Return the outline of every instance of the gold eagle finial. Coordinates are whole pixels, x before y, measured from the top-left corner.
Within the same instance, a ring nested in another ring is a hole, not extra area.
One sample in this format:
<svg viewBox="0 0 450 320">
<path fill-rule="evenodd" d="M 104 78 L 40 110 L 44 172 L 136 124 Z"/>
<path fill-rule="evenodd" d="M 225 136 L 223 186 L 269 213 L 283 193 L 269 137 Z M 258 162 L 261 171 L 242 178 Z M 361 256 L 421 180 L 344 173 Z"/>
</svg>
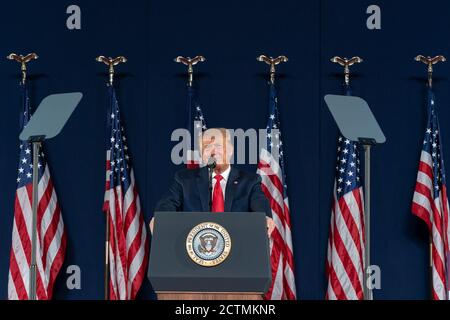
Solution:
<svg viewBox="0 0 450 320">
<path fill-rule="evenodd" d="M 415 57 L 415 61 L 421 62 L 427 65 L 428 67 L 428 84 L 431 89 L 432 85 L 432 79 L 433 69 L 433 65 L 438 63 L 441 62 L 445 62 L 446 60 L 445 56 L 440 55 L 433 57 L 433 58 L 429 56 L 426 57 L 422 55 L 419 55 Z"/>
<path fill-rule="evenodd" d="M 350 58 L 352 59 L 343 58 L 338 56 L 334 56 L 336 57 L 330 58 L 331 62 L 336 63 L 344 67 L 345 84 L 349 86 L 350 80 L 350 71 L 349 67 L 357 63 L 359 63 L 363 62 L 363 59 L 357 56 Z"/>
<path fill-rule="evenodd" d="M 98 62 L 102 62 L 109 67 L 109 85 L 113 85 L 114 76 L 115 70 L 114 71 L 114 66 L 118 65 L 118 64 L 127 62 L 127 59 L 123 56 L 119 56 L 115 58 L 108 57 L 102 56 L 98 56 L 95 60 Z"/>
<path fill-rule="evenodd" d="M 7 56 L 7 59 L 16 61 L 17 62 L 21 63 L 22 81 L 23 84 L 25 84 L 27 72 L 27 68 L 26 64 L 31 61 L 37 59 L 38 59 L 38 55 L 35 53 L 30 53 L 24 56 L 13 53 L 12 53 Z"/>
<path fill-rule="evenodd" d="M 188 83 L 189 86 L 192 86 L 193 82 L 193 66 L 200 62 L 202 62 L 206 61 L 205 57 L 200 55 L 199 55 L 192 58 L 188 57 L 178 56 L 174 59 L 175 62 L 184 64 L 184 65 L 188 66 L 188 74 L 189 78 Z"/>
<path fill-rule="evenodd" d="M 273 85 L 275 81 L 275 75 L 276 69 L 275 71 L 275 66 L 288 61 L 288 60 L 287 56 L 281 55 L 276 58 L 270 57 L 265 55 L 261 55 L 257 57 L 257 61 L 262 62 L 264 62 L 270 66 L 270 81 Z"/>
</svg>

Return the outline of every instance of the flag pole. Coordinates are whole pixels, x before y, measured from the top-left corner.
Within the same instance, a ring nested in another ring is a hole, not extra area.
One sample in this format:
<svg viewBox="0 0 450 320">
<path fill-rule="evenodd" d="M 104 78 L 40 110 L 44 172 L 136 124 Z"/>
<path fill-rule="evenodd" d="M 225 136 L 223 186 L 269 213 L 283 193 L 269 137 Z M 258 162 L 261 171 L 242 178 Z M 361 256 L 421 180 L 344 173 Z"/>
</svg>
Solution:
<svg viewBox="0 0 450 320">
<path fill-rule="evenodd" d="M 36 259 L 37 253 L 36 254 L 37 240 L 37 219 L 38 197 L 38 161 L 39 149 L 41 145 L 41 139 L 34 139 L 30 141 L 33 146 L 33 172 L 32 187 L 33 185 L 32 194 L 32 213 L 31 236 L 31 251 L 29 284 L 29 300 L 36 300 L 36 289 L 37 267 Z M 22 75 L 21 84 L 25 87 L 27 75 L 27 63 L 38 58 L 37 53 L 31 53 L 24 56 L 12 53 L 7 56 L 7 59 L 15 61 L 20 63 Z"/>
<path fill-rule="evenodd" d="M 285 55 L 281 55 L 275 58 L 265 55 L 261 55 L 256 58 L 257 61 L 266 63 L 266 64 L 270 66 L 269 73 L 269 83 L 271 86 L 275 86 L 275 78 L 276 70 L 275 66 L 285 62 L 288 62 L 289 60 Z M 278 152 L 280 151 L 277 148 L 275 152 L 277 152 L 276 156 L 279 156 Z M 272 149 L 271 152 L 273 156 L 274 154 L 273 150 Z"/>
<path fill-rule="evenodd" d="M 368 279 L 371 263 L 370 259 L 371 257 L 371 236 L 370 232 L 371 228 L 371 221 L 370 217 L 371 215 L 370 209 L 371 209 L 370 201 L 371 189 L 370 191 L 371 183 L 370 167 L 371 165 L 371 147 L 374 143 L 368 139 L 358 141 L 363 145 L 364 151 L 364 164 L 365 168 L 364 181 L 364 253 L 363 280 L 363 295 L 365 300 L 373 300 L 373 294 L 371 289 L 368 284 Z M 330 58 L 331 62 L 336 63 L 344 67 L 344 81 L 347 88 L 350 84 L 350 66 L 363 62 L 363 59 L 358 56 L 353 57 L 349 59 L 337 56 Z"/>
<path fill-rule="evenodd" d="M 446 60 L 445 56 L 440 55 L 433 57 L 428 56 L 426 57 L 422 55 L 417 55 L 414 59 L 415 61 L 424 63 L 427 67 L 428 76 L 427 85 L 432 90 L 433 74 L 433 65 L 441 62 L 445 62 Z M 429 238 L 429 271 L 430 291 L 430 295 L 432 300 L 434 296 L 433 293 L 433 259 L 432 255 L 433 247 L 433 242 L 431 230 L 430 229 Z M 444 239 L 445 242 L 449 239 Z M 444 237 L 446 234 L 444 231 Z M 448 287 L 448 284 L 445 285 Z M 446 290 L 447 292 L 447 287 Z"/>
<path fill-rule="evenodd" d="M 195 97 L 193 85 L 193 79 L 194 81 L 193 72 L 194 74 L 193 66 L 201 62 L 207 61 L 203 55 L 198 55 L 193 58 L 188 57 L 178 56 L 174 59 L 174 62 L 183 64 L 183 65 L 187 66 L 188 71 L 187 94 L 187 98 L 186 117 L 187 125 L 186 129 L 193 135 L 195 136 L 196 132 L 195 128 L 193 126 L 193 118 L 192 101 Z M 199 162 L 200 164 L 200 156 L 198 153 L 197 147 L 198 137 L 191 137 L 188 146 L 189 150 L 187 155 L 183 155 L 189 169 L 191 166 L 196 167 Z M 212 188 L 209 193 L 212 194 Z M 194 147 L 192 149 L 192 141 Z M 150 222 L 153 223 L 153 218 Z M 210 169 L 210 176 L 212 173 Z"/>
<path fill-rule="evenodd" d="M 284 62 L 288 62 L 288 58 L 284 55 L 281 55 L 275 58 L 265 55 L 259 55 L 256 59 L 257 61 L 266 63 L 270 67 L 269 72 L 269 77 L 270 91 L 273 91 L 272 86 L 275 87 L 275 82 L 276 66 Z M 264 299 L 272 300 L 273 296 L 273 290 L 276 285 L 275 280 L 277 279 L 273 278 L 270 284 L 269 291 L 264 295 Z M 269 218 L 267 222 L 267 227 L 275 229 L 277 228 L 273 219 Z M 273 232 L 270 232 L 269 239 L 270 247 L 272 247 L 274 243 Z M 275 149 L 275 157 L 277 158 L 277 162 L 279 162 L 280 153 L 280 149 Z M 271 272 L 273 272 L 274 265 L 272 259 L 272 253 L 270 253 L 271 262 Z M 282 299 L 285 299 L 286 292 L 283 288 Z M 270 149 L 272 156 L 274 155 L 274 149 Z M 282 173 L 283 177 L 284 180 L 284 173 Z M 283 281 L 285 280 L 283 275 Z M 295 292 L 294 295 L 295 298 Z"/>
<path fill-rule="evenodd" d="M 110 222 L 110 216 L 108 213 L 106 216 L 105 241 L 105 251 L 104 274 L 104 300 L 109 300 L 109 285 L 110 281 L 109 262 L 109 244 Z M 127 60 L 125 57 L 121 56 L 114 58 L 102 56 L 98 56 L 95 60 L 98 62 L 101 62 L 108 66 L 109 77 L 109 81 L 107 85 L 113 87 L 114 83 L 114 77 L 115 71 L 113 67 L 121 63 L 125 63 Z"/>
<path fill-rule="evenodd" d="M 180 56 L 178 56 L 173 60 L 177 63 L 181 63 L 187 66 L 188 68 L 188 78 L 187 87 L 192 89 L 193 85 L 193 66 L 199 63 L 199 62 L 203 62 L 206 61 L 205 57 L 200 55 L 198 55 L 193 58 Z M 186 110 L 187 114 L 188 124 L 188 128 L 186 129 L 190 130 L 191 129 L 192 121 L 192 110 Z"/>
</svg>

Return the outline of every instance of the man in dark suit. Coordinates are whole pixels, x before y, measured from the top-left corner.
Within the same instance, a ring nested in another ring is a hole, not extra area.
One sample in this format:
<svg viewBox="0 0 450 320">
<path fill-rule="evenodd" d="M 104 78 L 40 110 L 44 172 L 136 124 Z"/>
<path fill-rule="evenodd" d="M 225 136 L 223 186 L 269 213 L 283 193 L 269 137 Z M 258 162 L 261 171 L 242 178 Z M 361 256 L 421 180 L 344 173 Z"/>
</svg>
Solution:
<svg viewBox="0 0 450 320">
<path fill-rule="evenodd" d="M 230 160 L 233 155 L 233 148 L 228 130 L 224 129 L 208 129 L 202 135 L 200 143 L 200 150 L 203 163 L 208 163 L 208 160 L 214 159 L 216 164 L 212 174 L 212 199 L 210 211 L 209 178 L 209 170 L 207 166 L 196 169 L 185 169 L 176 173 L 174 181 L 169 190 L 156 205 L 155 211 L 181 211 L 244 212 L 265 212 L 267 217 L 268 231 L 269 236 L 275 226 L 272 219 L 271 209 L 267 199 L 261 189 L 261 179 L 258 174 L 245 172 L 230 166 Z M 153 230 L 153 218 L 149 227 Z"/>
</svg>

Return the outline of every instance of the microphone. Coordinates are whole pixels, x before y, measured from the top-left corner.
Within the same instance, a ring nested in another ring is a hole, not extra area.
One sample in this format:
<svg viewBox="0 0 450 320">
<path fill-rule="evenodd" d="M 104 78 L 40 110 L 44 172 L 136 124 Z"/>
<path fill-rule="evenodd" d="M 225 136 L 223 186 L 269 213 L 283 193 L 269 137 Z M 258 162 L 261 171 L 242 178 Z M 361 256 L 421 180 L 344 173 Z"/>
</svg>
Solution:
<svg viewBox="0 0 450 320">
<path fill-rule="evenodd" d="M 212 170 L 213 169 L 216 167 L 216 161 L 214 157 L 212 156 L 208 159 L 207 164 L 206 166 L 210 169 Z"/>
</svg>

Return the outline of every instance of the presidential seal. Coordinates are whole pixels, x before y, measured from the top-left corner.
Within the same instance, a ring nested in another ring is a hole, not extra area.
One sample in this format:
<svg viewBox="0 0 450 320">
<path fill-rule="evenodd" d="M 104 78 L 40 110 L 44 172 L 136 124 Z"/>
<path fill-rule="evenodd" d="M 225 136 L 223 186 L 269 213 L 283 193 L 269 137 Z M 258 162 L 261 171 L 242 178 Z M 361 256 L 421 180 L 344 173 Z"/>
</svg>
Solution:
<svg viewBox="0 0 450 320">
<path fill-rule="evenodd" d="M 194 227 L 189 233 L 186 240 L 186 249 L 189 256 L 196 264 L 207 267 L 216 266 L 225 261 L 229 254 L 231 249 L 231 239 L 227 230 L 217 223 L 209 222 L 204 222 Z"/>
</svg>

